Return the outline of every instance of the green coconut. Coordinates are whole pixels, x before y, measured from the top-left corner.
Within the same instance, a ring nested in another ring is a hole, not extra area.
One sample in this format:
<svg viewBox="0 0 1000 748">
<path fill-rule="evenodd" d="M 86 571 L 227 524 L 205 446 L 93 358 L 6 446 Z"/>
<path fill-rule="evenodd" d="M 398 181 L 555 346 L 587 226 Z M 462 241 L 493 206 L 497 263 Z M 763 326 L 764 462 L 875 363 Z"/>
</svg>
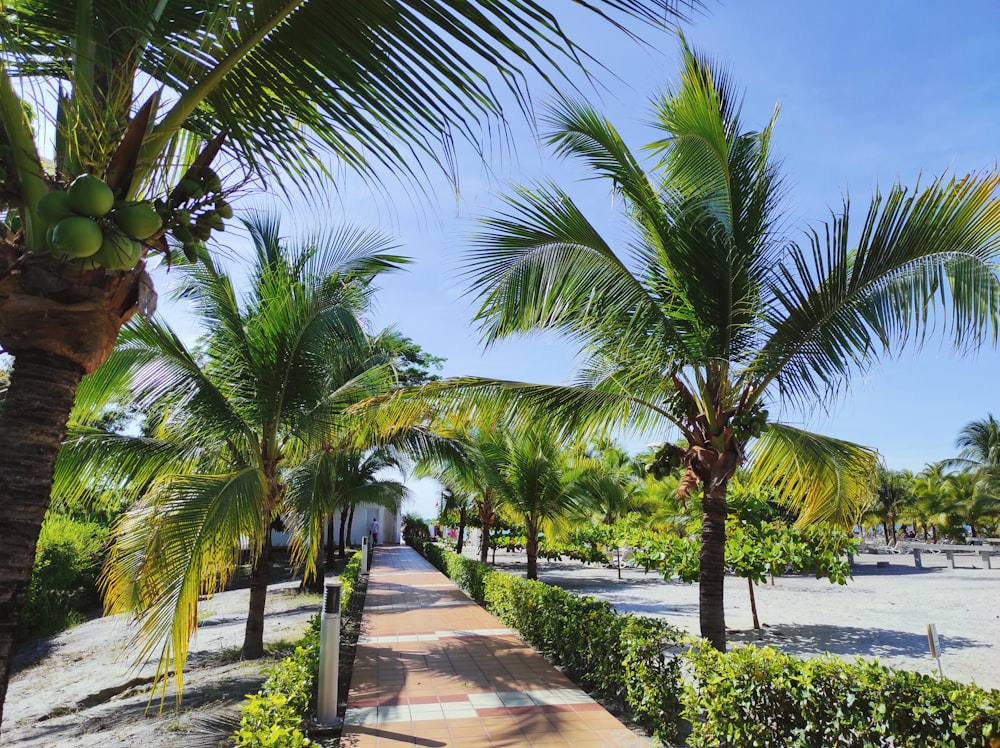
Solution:
<svg viewBox="0 0 1000 748">
<path fill-rule="evenodd" d="M 123 204 L 112 212 L 111 217 L 118 227 L 126 234 L 138 240 L 145 240 L 158 231 L 162 225 L 162 220 L 158 213 L 147 203 L 143 202 Z"/>
<path fill-rule="evenodd" d="M 84 174 L 77 177 L 70 185 L 67 192 L 70 207 L 77 213 L 87 216 L 100 217 L 106 215 L 112 208 L 114 204 L 114 194 L 110 187 L 99 177 L 88 174 Z"/>
<path fill-rule="evenodd" d="M 106 268 L 127 270 L 135 266 L 141 257 L 142 245 L 125 234 L 118 231 L 111 231 L 106 234 L 98 251 L 90 258 L 96 263 Z"/>
<path fill-rule="evenodd" d="M 63 219 L 57 223 L 53 229 L 52 238 L 52 245 L 56 253 L 65 258 L 75 258 L 88 257 L 96 253 L 102 245 L 104 238 L 101 228 L 95 221 L 89 218 L 80 216 L 72 216 Z"/>
<path fill-rule="evenodd" d="M 37 210 L 43 221 L 47 224 L 53 225 L 57 223 L 62 219 L 72 214 L 74 210 L 70 207 L 68 192 L 60 190 L 46 193 L 39 201 L 37 206 Z"/>
</svg>

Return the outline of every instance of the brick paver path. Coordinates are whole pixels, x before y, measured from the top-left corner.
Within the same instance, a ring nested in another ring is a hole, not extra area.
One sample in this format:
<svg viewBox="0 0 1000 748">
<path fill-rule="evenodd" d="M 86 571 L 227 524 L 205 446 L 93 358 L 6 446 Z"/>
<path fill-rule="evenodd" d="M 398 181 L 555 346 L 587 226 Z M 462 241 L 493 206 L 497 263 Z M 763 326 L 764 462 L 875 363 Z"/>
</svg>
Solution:
<svg viewBox="0 0 1000 748">
<path fill-rule="evenodd" d="M 467 747 L 518 746 L 593 748 L 647 748 L 652 741 L 635 735 L 508 629 L 464 594 L 457 586 L 407 546 L 377 547 L 368 586 L 361 633 L 356 654 L 341 746 L 348 748 L 383 748 L 406 745 Z"/>
</svg>

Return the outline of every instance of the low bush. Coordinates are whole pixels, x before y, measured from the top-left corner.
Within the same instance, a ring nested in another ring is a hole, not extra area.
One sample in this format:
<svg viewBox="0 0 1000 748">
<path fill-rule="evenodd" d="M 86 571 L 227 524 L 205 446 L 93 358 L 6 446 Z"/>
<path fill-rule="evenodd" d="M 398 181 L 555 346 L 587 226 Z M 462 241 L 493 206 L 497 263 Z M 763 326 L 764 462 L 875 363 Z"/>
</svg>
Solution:
<svg viewBox="0 0 1000 748">
<path fill-rule="evenodd" d="M 548 585 L 495 571 L 484 578 L 486 608 L 507 625 L 513 627 L 533 646 L 564 669 L 574 680 L 590 690 L 627 707 L 639 722 L 660 740 L 671 740 L 676 736 L 681 706 L 680 656 L 686 636 L 662 621 L 617 614 L 609 603 L 586 597 L 582 597 Z"/>
<path fill-rule="evenodd" d="M 858 661 L 852 664 L 830 656 L 801 660 L 770 648 L 742 647 L 723 654 L 703 643 L 688 656 L 693 668 L 693 683 L 685 695 L 686 713 L 692 725 L 691 746 L 787 746 L 797 748 L 826 745 L 844 748 L 894 747 L 933 748 L 1000 748 L 1000 693 L 949 680 L 885 667 L 876 662 Z"/>
<path fill-rule="evenodd" d="M 234 735 L 235 744 L 243 748 L 297 748 L 314 745 L 306 736 L 303 727 L 305 717 L 313 711 L 312 707 L 319 667 L 320 627 L 321 618 L 318 614 L 312 621 L 309 630 L 295 648 L 295 652 L 269 671 L 269 676 L 260 690 L 255 694 L 249 695 L 241 709 L 241 723 Z M 340 577 L 342 583 L 341 620 L 345 621 L 361 569 L 361 555 L 358 551 L 352 557 Z"/>
<path fill-rule="evenodd" d="M 100 609 L 100 597 L 97 581 L 108 536 L 108 529 L 95 523 L 78 521 L 66 515 L 50 512 L 43 523 L 38 540 L 28 597 L 21 614 L 20 633 L 22 637 L 31 638 L 47 636 L 80 622 L 87 613 Z"/>
</svg>

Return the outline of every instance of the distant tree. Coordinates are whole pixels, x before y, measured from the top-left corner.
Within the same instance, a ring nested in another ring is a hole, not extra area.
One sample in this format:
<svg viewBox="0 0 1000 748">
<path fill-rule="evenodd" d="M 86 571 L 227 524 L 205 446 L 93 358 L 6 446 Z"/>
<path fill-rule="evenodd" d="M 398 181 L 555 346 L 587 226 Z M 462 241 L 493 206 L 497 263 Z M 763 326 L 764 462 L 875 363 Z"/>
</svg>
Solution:
<svg viewBox="0 0 1000 748">
<path fill-rule="evenodd" d="M 379 336 L 378 345 L 392 355 L 399 387 L 416 386 L 441 379 L 439 375 L 435 374 L 430 370 L 440 371 L 446 359 L 427 353 L 411 339 L 402 335 L 398 332 L 390 330 L 385 332 Z"/>
</svg>

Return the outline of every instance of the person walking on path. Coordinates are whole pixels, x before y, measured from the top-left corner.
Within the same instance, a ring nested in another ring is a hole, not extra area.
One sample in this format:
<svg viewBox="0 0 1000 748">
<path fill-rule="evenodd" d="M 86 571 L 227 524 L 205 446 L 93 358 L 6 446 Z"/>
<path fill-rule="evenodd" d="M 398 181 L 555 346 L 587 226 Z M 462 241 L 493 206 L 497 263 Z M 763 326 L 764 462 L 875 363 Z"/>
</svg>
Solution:
<svg viewBox="0 0 1000 748">
<path fill-rule="evenodd" d="M 377 518 L 374 518 L 372 522 L 370 533 L 371 533 L 372 545 L 373 547 L 378 544 L 378 539 L 380 528 L 380 524 Z"/>
</svg>

